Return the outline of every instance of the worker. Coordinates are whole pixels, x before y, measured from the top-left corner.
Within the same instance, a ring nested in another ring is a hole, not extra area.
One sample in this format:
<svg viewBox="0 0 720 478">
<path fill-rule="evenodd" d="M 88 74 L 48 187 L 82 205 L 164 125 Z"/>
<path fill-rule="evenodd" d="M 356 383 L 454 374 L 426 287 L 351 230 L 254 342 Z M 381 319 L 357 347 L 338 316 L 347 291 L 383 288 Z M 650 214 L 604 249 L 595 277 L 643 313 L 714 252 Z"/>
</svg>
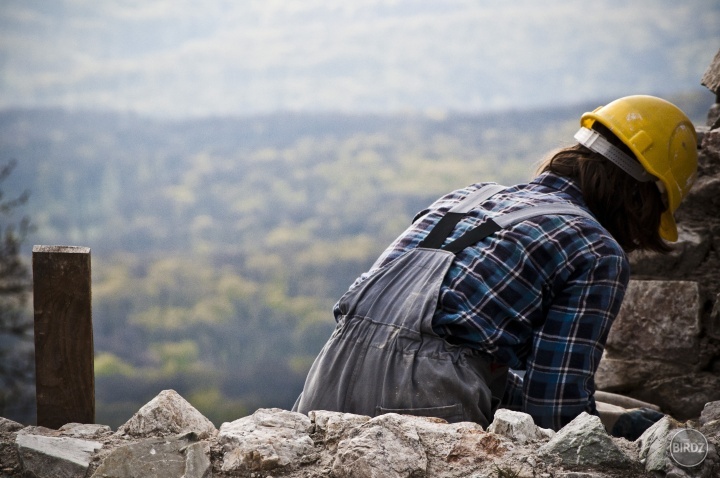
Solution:
<svg viewBox="0 0 720 478">
<path fill-rule="evenodd" d="M 582 116 L 574 144 L 549 155 L 540 165 L 537 176 L 529 182 L 508 187 L 482 182 L 446 194 L 417 215 L 411 225 L 386 249 L 368 272 L 361 275 L 333 308 L 337 326 L 312 365 L 303 390 L 294 407 L 295 411 L 328 410 L 374 416 L 389 412 L 444 418 L 449 422 L 474 421 L 487 428 L 498 406 L 529 413 L 538 426 L 557 430 L 583 412 L 597 415 L 594 378 L 610 328 L 619 310 L 631 273 L 626 253 L 639 249 L 667 253 L 679 234 L 673 215 L 693 184 L 697 170 L 696 132 L 689 118 L 676 106 L 655 96 L 625 96 Z M 647 414 L 643 411 L 637 422 L 647 424 Z M 525 371 L 522 379 L 514 370 Z"/>
</svg>

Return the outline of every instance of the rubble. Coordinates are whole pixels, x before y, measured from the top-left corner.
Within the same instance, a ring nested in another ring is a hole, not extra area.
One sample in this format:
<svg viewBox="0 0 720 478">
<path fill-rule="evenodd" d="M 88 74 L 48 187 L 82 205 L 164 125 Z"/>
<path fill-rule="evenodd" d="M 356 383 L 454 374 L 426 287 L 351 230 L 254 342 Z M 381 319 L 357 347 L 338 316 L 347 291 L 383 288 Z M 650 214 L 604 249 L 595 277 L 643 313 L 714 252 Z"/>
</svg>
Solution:
<svg viewBox="0 0 720 478">
<path fill-rule="evenodd" d="M 449 424 L 444 419 L 393 414 L 371 417 L 327 411 L 314 411 L 307 415 L 275 408 L 260 409 L 251 415 L 221 425 L 219 432 L 210 434 L 206 428 L 178 433 L 169 431 L 187 428 L 187 423 L 179 423 L 175 413 L 154 413 L 152 426 L 133 428 L 134 434 L 115 432 L 103 425 L 69 424 L 56 430 L 39 427 L 18 427 L 0 419 L 0 478 L 5 476 L 117 478 L 141 476 L 148 478 L 251 478 L 438 477 L 451 478 L 513 476 L 524 477 L 585 477 L 602 478 L 666 476 L 708 478 L 720 474 L 720 463 L 716 450 L 719 445 L 720 401 L 706 404 L 698 422 L 681 423 L 665 416 L 635 442 L 609 436 L 598 417 L 584 413 L 556 433 L 537 427 L 527 414 L 502 409 L 497 411 L 493 422 L 486 431 L 477 423 L 464 422 Z M 708 456 L 699 467 L 685 468 L 673 461 L 668 451 L 673 432 L 686 427 L 705 433 L 709 444 Z M 174 392 L 164 390 L 119 429 L 127 430 L 161 402 L 173 408 L 187 402 Z M 194 424 L 207 420 L 193 408 Z"/>
</svg>

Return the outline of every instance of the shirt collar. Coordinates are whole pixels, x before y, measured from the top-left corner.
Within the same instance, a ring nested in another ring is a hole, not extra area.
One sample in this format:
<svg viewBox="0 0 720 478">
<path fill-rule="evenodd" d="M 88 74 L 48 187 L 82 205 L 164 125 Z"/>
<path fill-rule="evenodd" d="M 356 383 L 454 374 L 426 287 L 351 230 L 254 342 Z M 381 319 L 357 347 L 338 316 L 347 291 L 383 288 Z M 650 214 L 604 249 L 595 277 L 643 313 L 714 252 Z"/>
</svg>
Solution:
<svg viewBox="0 0 720 478">
<path fill-rule="evenodd" d="M 548 189 L 553 190 L 548 192 L 558 194 L 587 209 L 580 187 L 574 180 L 551 172 L 544 172 L 531 181 L 530 184 L 540 186 L 544 189 Z"/>
</svg>

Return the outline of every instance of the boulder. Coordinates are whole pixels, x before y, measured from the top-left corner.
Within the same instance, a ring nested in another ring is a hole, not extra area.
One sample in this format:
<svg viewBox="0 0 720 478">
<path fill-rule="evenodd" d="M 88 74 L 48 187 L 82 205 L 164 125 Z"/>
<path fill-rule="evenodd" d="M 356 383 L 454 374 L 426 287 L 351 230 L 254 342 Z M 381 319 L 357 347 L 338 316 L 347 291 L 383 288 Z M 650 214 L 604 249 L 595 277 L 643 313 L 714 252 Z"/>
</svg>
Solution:
<svg viewBox="0 0 720 478">
<path fill-rule="evenodd" d="M 712 478 L 716 477 L 718 457 L 717 451 L 712 443 L 708 443 L 707 453 L 703 461 L 698 465 L 690 467 L 680 465 L 677 460 L 678 456 L 673 457 L 672 450 L 673 439 L 677 440 L 677 433 L 686 431 L 685 425 L 679 423 L 670 417 L 665 417 L 646 430 L 636 442 L 639 450 L 639 461 L 644 464 L 646 471 L 654 476 Z"/>
<path fill-rule="evenodd" d="M 37 477 L 80 478 L 84 477 L 89 467 L 92 455 L 103 446 L 102 443 L 67 437 L 54 437 L 24 433 L 18 433 L 16 439 L 16 447 L 24 470 Z"/>
<path fill-rule="evenodd" d="M 426 476 L 428 462 L 424 447 L 412 422 L 397 414 L 391 413 L 373 418 L 358 428 L 352 437 L 343 440 L 338 444 L 336 457 L 332 466 L 332 473 L 339 478 L 363 477 L 372 478 L 402 478 L 412 476 Z"/>
<path fill-rule="evenodd" d="M 543 429 L 535 425 L 534 421 L 530 415 L 525 413 L 504 409 L 500 409 L 495 412 L 493 423 L 492 421 L 487 431 L 504 436 L 516 443 L 523 444 L 535 441 L 547 440 L 553 437 L 555 433 L 553 430 Z"/>
<path fill-rule="evenodd" d="M 678 376 L 662 376 L 645 382 L 642 387 L 634 391 L 634 396 L 642 400 L 653 401 L 662 408 L 663 412 L 671 415 L 675 418 L 681 420 L 693 419 L 698 417 L 706 403 L 720 400 L 720 375 L 709 372 L 700 372 L 698 373 L 688 373 Z"/>
<path fill-rule="evenodd" d="M 603 355 L 595 375 L 595 384 L 598 389 L 604 391 L 623 391 L 635 389 L 644 383 L 657 377 L 667 377 L 680 376 L 686 374 L 688 370 L 688 366 L 684 364 L 637 358 L 612 358 L 606 351 Z"/>
<path fill-rule="evenodd" d="M 542 455 L 558 455 L 563 465 L 576 466 L 601 466 L 613 468 L 622 468 L 630 466 L 632 461 L 613 441 L 606 431 L 599 417 L 584 412 L 558 431 L 548 443 L 539 448 L 538 453 Z"/>
<path fill-rule="evenodd" d="M 606 343 L 607 358 L 620 358 L 630 360 L 654 360 L 676 364 L 695 365 L 698 361 L 700 327 L 699 314 L 701 305 L 698 283 L 690 281 L 645 281 L 631 280 L 628 286 L 621 309 L 613 324 Z"/>
<path fill-rule="evenodd" d="M 708 439 L 713 439 L 720 444 L 720 401 L 714 401 L 706 404 L 701 414 L 699 421 L 700 427 L 700 431 L 708 437 Z"/>
<path fill-rule="evenodd" d="M 317 459 L 313 441 L 310 437 L 313 427 L 311 420 L 303 414 L 273 408 L 257 410 L 253 415 L 239 419 L 229 423 L 222 423 L 217 442 L 223 446 L 223 460 L 222 471 L 227 472 L 252 471 L 260 470 L 264 471 L 287 467 L 291 465 L 311 462 Z"/>
<path fill-rule="evenodd" d="M 127 422 L 118 429 L 117 434 L 138 437 L 169 436 L 193 432 L 201 439 L 207 438 L 217 433 L 215 426 L 186 400 L 173 390 L 165 390 L 145 405 Z"/>
<path fill-rule="evenodd" d="M 323 437 L 325 445 L 329 451 L 334 452 L 337 448 L 337 443 L 352 430 L 356 428 L 370 420 L 368 416 L 328 411 L 311 411 L 308 416 L 315 426 L 315 433 L 319 434 Z"/>
<path fill-rule="evenodd" d="M 210 447 L 207 442 L 198 442 L 194 434 L 191 433 L 185 436 L 144 439 L 132 444 L 118 447 L 111 452 L 97 469 L 91 478 L 171 478 L 175 477 L 190 478 L 209 478 L 211 474 Z"/>
<path fill-rule="evenodd" d="M 13 432 L 21 430 L 25 426 L 12 420 L 6 418 L 0 417 L 0 433 L 7 432 Z"/>
</svg>

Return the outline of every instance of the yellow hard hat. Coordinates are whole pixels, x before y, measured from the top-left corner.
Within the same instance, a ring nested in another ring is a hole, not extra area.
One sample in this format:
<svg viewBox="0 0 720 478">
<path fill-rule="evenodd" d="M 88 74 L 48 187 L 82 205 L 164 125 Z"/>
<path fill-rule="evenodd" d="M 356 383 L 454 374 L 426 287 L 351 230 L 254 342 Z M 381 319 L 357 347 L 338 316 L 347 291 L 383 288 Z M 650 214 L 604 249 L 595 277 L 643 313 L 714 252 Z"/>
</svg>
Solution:
<svg viewBox="0 0 720 478">
<path fill-rule="evenodd" d="M 667 206 L 661 217 L 660 234 L 664 239 L 674 242 L 678 238 L 677 226 L 673 215 L 695 181 L 697 170 L 697 138 L 694 126 L 687 116 L 677 107 L 668 101 L 653 96 L 638 95 L 621 98 L 581 116 L 581 126 L 589 130 L 596 121 L 608 128 L 613 134 L 633 152 L 645 170 L 657 179 L 659 189 L 666 194 Z"/>
</svg>

